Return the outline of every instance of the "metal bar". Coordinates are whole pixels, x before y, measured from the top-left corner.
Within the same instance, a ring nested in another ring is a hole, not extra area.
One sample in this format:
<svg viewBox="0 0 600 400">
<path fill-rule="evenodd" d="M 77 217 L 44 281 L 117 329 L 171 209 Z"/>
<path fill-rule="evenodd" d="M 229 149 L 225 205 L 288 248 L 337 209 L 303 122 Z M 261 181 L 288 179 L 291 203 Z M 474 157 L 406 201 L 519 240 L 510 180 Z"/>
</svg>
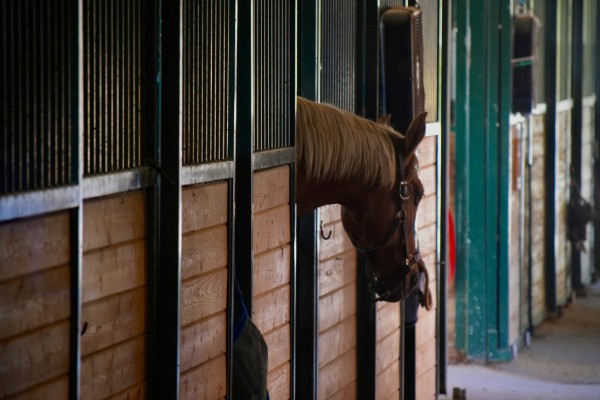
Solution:
<svg viewBox="0 0 600 400">
<path fill-rule="evenodd" d="M 545 82 L 546 109 L 545 120 L 546 138 L 544 151 L 545 157 L 545 170 L 544 179 L 546 195 L 545 200 L 545 237 L 544 241 L 545 257 L 546 306 L 549 313 L 557 313 L 556 260 L 555 249 L 556 222 L 555 218 L 556 210 L 556 203 L 555 199 L 557 156 L 556 151 L 557 139 L 556 134 L 557 88 L 556 78 L 557 68 L 557 0 L 547 0 L 546 5 L 546 20 L 544 21 L 545 33 L 545 69 L 547 78 Z"/>
<path fill-rule="evenodd" d="M 600 158 L 600 150 L 598 146 L 600 145 L 600 107 L 597 102 L 594 111 L 594 141 L 595 145 L 593 175 L 594 187 L 594 206 L 597 210 L 600 206 L 600 190 L 596 190 L 600 187 L 600 163 L 598 159 Z M 596 99 L 600 99 L 600 67 L 600 43 L 598 38 L 600 38 L 600 7 L 596 3 L 595 24 L 595 36 L 596 40 L 595 44 L 593 60 L 594 64 L 594 93 Z M 594 250 L 593 256 L 595 266 L 594 277 L 598 278 L 600 274 L 600 219 L 595 218 L 593 223 L 594 231 L 594 242 L 593 246 Z"/>
<path fill-rule="evenodd" d="M 183 186 L 219 180 L 223 180 L 232 179 L 235 174 L 235 163 L 232 161 L 227 161 L 225 162 L 211 163 L 186 166 L 182 168 L 181 177 L 181 182 Z"/>
<path fill-rule="evenodd" d="M 281 148 L 263 151 L 253 154 L 252 161 L 252 165 L 254 170 L 258 170 L 281 165 L 288 164 L 295 162 L 295 149 L 292 147 L 284 147 L 286 148 Z"/>
<path fill-rule="evenodd" d="M 583 73 L 584 71 L 583 60 L 584 53 L 583 44 L 584 17 L 583 12 L 583 0 L 574 0 L 572 4 L 572 37 L 571 60 L 571 91 L 573 102 L 573 107 L 571 115 L 571 186 L 570 191 L 572 200 L 575 197 L 576 193 L 581 191 L 582 185 L 582 157 L 583 153 L 582 146 L 583 115 L 582 111 L 583 83 Z M 574 243 L 571 243 L 571 264 L 572 268 L 571 283 L 571 288 L 576 291 L 583 291 L 581 254 Z"/>
<path fill-rule="evenodd" d="M 155 399 L 179 399 L 180 381 L 180 341 L 181 239 L 182 232 L 181 217 L 181 181 L 180 174 L 182 161 L 180 76 L 181 50 L 181 1 L 159 1 L 158 43 L 160 56 L 158 74 L 160 78 L 158 101 L 158 149 L 157 160 L 160 173 L 158 183 L 158 233 L 157 251 L 158 255 L 154 296 L 156 310 L 154 351 L 156 355 L 152 380 L 158 382 L 151 394 Z"/>
<path fill-rule="evenodd" d="M 156 178 L 155 171 L 147 167 L 144 167 L 139 169 L 123 171 L 83 178 L 82 187 L 82 195 L 84 199 L 88 199 L 147 188 L 153 185 Z"/>
</svg>

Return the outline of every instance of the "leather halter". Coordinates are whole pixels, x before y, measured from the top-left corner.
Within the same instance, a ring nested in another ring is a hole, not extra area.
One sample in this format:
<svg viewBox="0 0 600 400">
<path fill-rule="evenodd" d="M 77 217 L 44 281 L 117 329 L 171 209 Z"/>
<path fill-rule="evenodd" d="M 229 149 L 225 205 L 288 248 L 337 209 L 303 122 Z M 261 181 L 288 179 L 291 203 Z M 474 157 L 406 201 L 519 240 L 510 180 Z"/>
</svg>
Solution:
<svg viewBox="0 0 600 400">
<path fill-rule="evenodd" d="M 395 213 L 394 220 L 385 238 L 377 245 L 365 248 L 359 245 L 351 238 L 350 239 L 356 249 L 361 253 L 366 254 L 373 253 L 387 245 L 397 230 L 400 230 L 405 247 L 405 256 L 404 260 L 395 266 L 393 276 L 387 281 L 380 281 L 375 275 L 371 265 L 367 262 L 366 269 L 370 289 L 377 295 L 375 301 L 382 301 L 395 302 L 405 298 L 419 285 L 418 273 L 415 278 L 410 284 L 409 290 L 405 291 L 404 280 L 421 259 L 419 250 L 416 248 L 414 253 L 410 254 L 406 221 L 407 215 L 405 207 L 405 202 L 410 199 L 410 195 L 408 191 L 408 183 L 405 179 L 405 161 L 402 155 L 398 152 L 397 159 L 397 176 L 399 180 L 399 191 L 400 203 L 399 210 Z"/>
</svg>

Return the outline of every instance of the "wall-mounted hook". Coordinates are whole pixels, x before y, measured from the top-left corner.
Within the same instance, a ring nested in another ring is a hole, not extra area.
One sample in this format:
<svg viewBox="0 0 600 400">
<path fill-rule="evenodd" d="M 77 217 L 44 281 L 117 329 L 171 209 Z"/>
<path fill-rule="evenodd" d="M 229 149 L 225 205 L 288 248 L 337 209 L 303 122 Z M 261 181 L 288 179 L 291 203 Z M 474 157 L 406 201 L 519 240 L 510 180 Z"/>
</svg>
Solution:
<svg viewBox="0 0 600 400">
<path fill-rule="evenodd" d="M 323 225 L 323 221 L 320 221 L 320 235 L 323 240 L 328 240 L 330 239 L 332 235 L 332 231 L 330 229 L 326 236 L 324 234 Z"/>
</svg>

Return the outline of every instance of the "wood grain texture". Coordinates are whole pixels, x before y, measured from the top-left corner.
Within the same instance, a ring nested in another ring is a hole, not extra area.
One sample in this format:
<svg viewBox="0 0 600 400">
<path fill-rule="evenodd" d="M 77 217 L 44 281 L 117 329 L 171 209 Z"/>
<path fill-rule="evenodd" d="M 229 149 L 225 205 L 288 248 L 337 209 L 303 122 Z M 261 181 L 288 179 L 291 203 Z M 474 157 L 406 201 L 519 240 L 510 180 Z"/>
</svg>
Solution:
<svg viewBox="0 0 600 400">
<path fill-rule="evenodd" d="M 356 280 L 357 278 L 357 265 L 356 252 L 353 250 L 348 250 L 333 257 L 319 263 L 318 274 L 319 283 L 318 287 L 319 291 L 319 296 L 321 297 Z"/>
<path fill-rule="evenodd" d="M 226 225 L 218 225 L 199 231 L 195 231 L 183 236 L 182 241 L 181 270 L 181 275 L 183 280 L 220 268 L 228 267 L 228 230 Z"/>
<path fill-rule="evenodd" d="M 434 367 L 422 375 L 418 376 L 416 382 L 416 393 L 418 399 L 429 400 L 436 400 L 436 371 Z"/>
<path fill-rule="evenodd" d="M 192 231 L 197 231 L 212 226 L 225 224 L 228 219 L 228 189 L 227 182 L 216 182 L 185 187 L 182 191 L 182 231 L 184 234 Z"/>
<path fill-rule="evenodd" d="M 124 341 L 143 334 L 146 329 L 146 287 L 141 287 L 90 303 L 82 306 L 82 321 L 86 328 L 81 338 L 82 354 L 84 356 L 107 348 Z"/>
<path fill-rule="evenodd" d="M 330 396 L 329 396 L 327 400 L 350 400 L 357 399 L 357 381 L 353 381 L 343 387 L 338 391 Z"/>
<path fill-rule="evenodd" d="M 290 323 L 286 323 L 264 335 L 264 338 L 268 348 L 268 367 L 270 372 L 285 363 L 289 363 L 291 351 Z"/>
<path fill-rule="evenodd" d="M 146 237 L 146 208 L 144 192 L 133 192 L 124 194 L 85 201 L 83 208 L 83 250 L 87 251 Z"/>
<path fill-rule="evenodd" d="M 69 264 L 70 258 L 70 220 L 69 213 L 60 213 L 13 222 L 9 222 L 0 224 L 0 281 L 6 280 L 57 266 Z"/>
<path fill-rule="evenodd" d="M 12 394 L 18 393 L 66 374 L 69 369 L 69 321 L 64 321 L 7 341 L 0 342 L 0 391 L 0 398 L 4 398 Z"/>
<path fill-rule="evenodd" d="M 226 376 L 226 357 L 222 355 L 211 360 L 183 374 L 180 381 L 180 400 L 212 400 L 222 398 L 226 396 L 227 381 Z"/>
<path fill-rule="evenodd" d="M 437 167 L 434 163 L 430 165 L 426 166 L 421 165 L 419 169 L 419 177 L 424 187 L 424 195 L 428 196 L 436 193 L 437 185 L 437 181 L 436 177 L 437 175 Z"/>
<path fill-rule="evenodd" d="M 225 310 L 227 301 L 227 281 L 228 271 L 223 268 L 204 274 L 181 283 L 181 325 L 185 326 L 193 322 L 198 321 L 209 316 Z"/>
<path fill-rule="evenodd" d="M 286 363 L 269 372 L 267 378 L 267 386 L 271 400 L 285 400 L 290 398 L 291 372 L 289 363 Z"/>
<path fill-rule="evenodd" d="M 328 205 L 318 208 L 318 212 L 319 220 L 323 222 L 324 225 L 339 221 L 341 221 L 341 211 L 342 207 L 338 204 L 331 204 L 333 205 Z"/>
<path fill-rule="evenodd" d="M 13 397 L 9 397 L 10 400 L 46 400 L 67 399 L 69 394 L 69 379 L 68 374 L 42 384 L 19 394 Z"/>
<path fill-rule="evenodd" d="M 226 314 L 224 311 L 218 313 L 211 317 L 182 329 L 181 334 L 181 369 L 182 373 L 226 352 L 226 341 L 227 337 L 226 326 Z"/>
<path fill-rule="evenodd" d="M 283 286 L 254 299 L 252 314 L 252 319 L 255 324 L 263 335 L 284 324 L 289 323 L 290 319 L 290 288 L 288 284 Z"/>
<path fill-rule="evenodd" d="M 327 399 L 333 396 L 338 392 L 351 383 L 356 380 L 357 369 L 356 358 L 356 352 L 351 350 L 318 370 L 318 399 Z"/>
<path fill-rule="evenodd" d="M 253 191 L 253 206 L 256 213 L 277 207 L 282 205 L 289 204 L 289 188 L 290 178 L 289 165 L 279 167 L 260 171 L 254 174 Z"/>
<path fill-rule="evenodd" d="M 81 397 L 85 399 L 103 399 L 137 385 L 143 382 L 145 377 L 145 336 L 138 337 L 105 350 L 83 358 L 81 366 Z"/>
<path fill-rule="evenodd" d="M 417 150 L 417 154 L 419 162 L 419 167 L 422 168 L 431 165 L 435 164 L 437 159 L 437 136 L 426 136 L 420 144 Z"/>
<path fill-rule="evenodd" d="M 283 247 L 279 247 L 261 254 L 255 257 L 253 269 L 253 296 L 259 296 L 268 291 L 285 284 L 289 284 L 291 276 L 291 250 L 289 245 L 284 245 Z"/>
<path fill-rule="evenodd" d="M 146 281 L 146 241 L 143 239 L 112 246 L 91 252 L 85 253 L 83 257 L 82 296 L 84 303 L 92 301 L 145 285 Z"/>
<path fill-rule="evenodd" d="M 376 316 L 377 318 L 377 336 L 378 340 L 383 338 L 387 336 L 400 327 L 400 306 L 396 303 L 382 303 L 381 308 L 378 308 Z"/>
<path fill-rule="evenodd" d="M 436 334 L 436 314 L 433 310 L 419 317 L 418 323 L 416 325 L 416 345 L 419 346 L 423 345 L 429 342 L 431 338 L 434 338 Z"/>
<path fill-rule="evenodd" d="M 283 205 L 254 215 L 253 234 L 253 250 L 255 256 L 259 254 L 285 245 L 290 242 L 290 209 L 289 205 Z"/>
<path fill-rule="evenodd" d="M 142 400 L 146 399 L 146 387 L 145 383 L 142 383 L 129 388 L 122 392 L 110 397 L 108 400 Z"/>
<path fill-rule="evenodd" d="M 418 219 L 418 228 L 427 226 L 435 223 L 437 219 L 437 201 L 435 193 L 429 193 L 421 199 L 417 213 Z"/>
<path fill-rule="evenodd" d="M 344 229 L 341 221 L 331 223 L 324 226 L 324 232 L 332 231 L 331 237 L 326 241 L 319 237 L 319 260 L 324 261 L 339 254 L 352 250 L 354 250 L 354 248 Z"/>
<path fill-rule="evenodd" d="M 319 368 L 331 362 L 353 348 L 355 348 L 357 344 L 356 329 L 356 316 L 353 315 L 337 324 L 325 331 L 320 331 L 318 338 L 318 356 Z"/>
<path fill-rule="evenodd" d="M 377 341 L 376 373 L 377 376 L 400 358 L 400 328 L 392 332 L 387 336 Z"/>
<path fill-rule="evenodd" d="M 435 369 L 436 361 L 436 342 L 435 337 L 431 337 L 429 341 L 417 346 L 416 351 L 416 376 L 418 377 L 422 375 L 431 369 Z"/>
<path fill-rule="evenodd" d="M 399 360 L 389 366 L 379 374 L 377 375 L 376 380 L 376 399 L 387 399 L 395 393 L 399 393 L 400 387 L 400 364 Z"/>
<path fill-rule="evenodd" d="M 70 266 L 63 266 L 42 271 L 36 274 L 24 276 L 0 283 L 0 331 L 0 340 L 68 318 L 70 314 Z"/>
<path fill-rule="evenodd" d="M 319 299 L 319 305 L 318 326 L 319 332 L 323 331 L 338 323 L 352 315 L 356 314 L 356 283 L 354 282 Z"/>
</svg>

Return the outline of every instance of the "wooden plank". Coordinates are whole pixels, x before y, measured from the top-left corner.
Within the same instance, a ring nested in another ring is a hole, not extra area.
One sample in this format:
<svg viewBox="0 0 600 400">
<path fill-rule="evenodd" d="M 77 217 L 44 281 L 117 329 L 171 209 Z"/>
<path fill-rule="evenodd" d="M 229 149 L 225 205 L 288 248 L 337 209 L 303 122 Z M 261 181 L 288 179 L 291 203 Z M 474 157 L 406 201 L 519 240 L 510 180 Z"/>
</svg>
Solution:
<svg viewBox="0 0 600 400">
<path fill-rule="evenodd" d="M 416 347 L 416 375 L 419 376 L 423 374 L 430 369 L 435 368 L 436 362 L 436 343 L 435 336 L 428 341 Z"/>
<path fill-rule="evenodd" d="M 199 367 L 191 370 L 183 374 L 180 381 L 180 400 L 209 400 L 218 399 L 226 396 L 227 379 L 226 378 L 226 356 L 222 355 L 203 364 Z"/>
<path fill-rule="evenodd" d="M 254 174 L 253 191 L 253 202 L 254 212 L 259 212 L 278 207 L 282 205 L 289 204 L 289 191 L 290 174 L 288 165 L 260 171 Z"/>
<path fill-rule="evenodd" d="M 341 221 L 340 221 L 324 226 L 324 231 L 327 232 L 331 231 L 331 237 L 327 240 L 323 240 L 319 235 L 319 260 L 324 261 L 330 258 L 354 249 L 354 248 L 344 229 Z"/>
<path fill-rule="evenodd" d="M 396 303 L 383 303 L 383 306 L 377 310 L 377 339 L 381 339 L 387 336 L 395 330 L 398 330 L 400 326 L 400 306 Z"/>
<path fill-rule="evenodd" d="M 222 268 L 181 283 L 181 324 L 184 326 L 212 315 L 225 310 L 227 302 L 227 283 L 228 269 Z"/>
<path fill-rule="evenodd" d="M 386 399 L 390 397 L 394 393 L 399 392 L 400 388 L 400 364 L 399 360 L 392 364 L 386 369 L 376 376 L 376 399 Z"/>
<path fill-rule="evenodd" d="M 291 254 L 289 245 L 286 245 L 264 253 L 255 257 L 253 271 L 253 294 L 255 297 L 275 288 L 289 283 L 291 278 Z"/>
<path fill-rule="evenodd" d="M 319 263 L 318 274 L 318 281 L 319 297 L 323 296 L 352 282 L 357 280 L 357 261 L 356 252 L 353 250 L 349 250 Z"/>
<path fill-rule="evenodd" d="M 419 167 L 422 168 L 436 163 L 437 157 L 437 136 L 428 136 L 423 139 L 417 150 L 417 154 L 419 162 Z"/>
<path fill-rule="evenodd" d="M 283 285 L 277 289 L 255 298 L 252 313 L 252 320 L 261 332 L 265 334 L 282 325 L 290 322 L 290 289 L 289 285 Z"/>
<path fill-rule="evenodd" d="M 68 265 L 43 271 L 33 275 L 28 275 L 0 283 L 0 340 L 68 318 L 70 314 L 70 269 Z"/>
<path fill-rule="evenodd" d="M 430 275 L 429 287 L 432 299 L 432 303 L 433 305 L 432 309 L 428 311 L 424 308 L 419 306 L 418 312 L 418 316 L 419 320 L 423 318 L 425 318 L 430 314 L 435 314 L 435 311 L 437 303 L 437 296 L 436 281 L 431 279 L 432 278 Z"/>
<path fill-rule="evenodd" d="M 436 193 L 425 195 L 421 200 L 417 213 L 418 219 L 418 228 L 433 224 L 437 221 L 437 204 Z"/>
<path fill-rule="evenodd" d="M 146 281 L 146 241 L 142 239 L 83 254 L 82 297 L 84 303 L 92 301 L 145 285 Z"/>
<path fill-rule="evenodd" d="M 437 172 L 437 166 L 434 164 L 427 166 L 422 166 L 421 164 L 418 175 L 424 187 L 424 195 L 429 196 L 436 194 L 437 184 L 437 178 L 436 180 Z"/>
<path fill-rule="evenodd" d="M 377 344 L 376 373 L 378 375 L 399 359 L 400 355 L 400 328 L 382 339 L 378 340 Z"/>
<path fill-rule="evenodd" d="M 356 316 L 354 315 L 329 328 L 325 331 L 320 331 L 318 338 L 318 356 L 319 368 L 331 362 L 357 345 L 356 330 Z"/>
<path fill-rule="evenodd" d="M 264 338 L 268 348 L 268 367 L 269 371 L 273 370 L 281 365 L 290 361 L 291 347 L 290 324 L 286 323 L 264 335 Z"/>
<path fill-rule="evenodd" d="M 318 212 L 320 223 L 321 221 L 325 225 L 336 222 L 341 221 L 341 211 L 342 207 L 338 204 L 331 204 L 333 205 L 328 205 L 318 208 Z"/>
<path fill-rule="evenodd" d="M 113 396 L 112 396 L 107 400 L 142 400 L 146 399 L 146 383 L 141 383 Z"/>
<path fill-rule="evenodd" d="M 146 345 L 144 336 L 139 336 L 131 340 L 94 354 L 83 358 L 81 365 L 81 398 L 105 398 L 123 391 L 139 384 L 144 381 L 145 375 L 145 349 Z"/>
<path fill-rule="evenodd" d="M 67 374 L 63 376 L 48 382 L 43 383 L 43 384 L 13 397 L 10 397 L 10 400 L 46 400 L 67 399 L 69 394 L 69 378 Z"/>
<path fill-rule="evenodd" d="M 347 385 L 356 380 L 357 372 L 356 355 L 356 351 L 353 349 L 323 367 L 318 369 L 318 386 L 317 390 L 319 399 L 327 399 L 334 395 Z"/>
<path fill-rule="evenodd" d="M 352 381 L 337 392 L 328 397 L 328 400 L 348 400 L 357 399 L 357 381 Z"/>
<path fill-rule="evenodd" d="M 0 391 L 0 399 L 23 391 L 66 374 L 69 369 L 69 321 L 64 321 L 7 341 L 0 342 Z"/>
<path fill-rule="evenodd" d="M 141 287 L 92 303 L 84 305 L 82 309 L 82 322 L 86 328 L 81 338 L 82 355 L 86 356 L 142 334 L 146 331 L 146 287 Z"/>
<path fill-rule="evenodd" d="M 270 400 L 285 400 L 290 398 L 291 374 L 290 365 L 289 363 L 285 363 L 278 368 L 269 372 L 267 378 L 267 387 L 269 392 Z"/>
<path fill-rule="evenodd" d="M 182 373 L 203 363 L 211 359 L 226 353 L 227 321 L 225 312 L 219 312 L 218 314 L 182 329 L 181 334 L 181 352 L 180 367 Z"/>
<path fill-rule="evenodd" d="M 52 267 L 68 264 L 70 259 L 70 219 L 68 213 L 61 213 L 41 217 L 0 224 L 0 281 L 6 280 Z"/>
<path fill-rule="evenodd" d="M 356 314 L 356 283 L 354 282 L 319 299 L 318 328 L 320 332 L 325 330 L 347 318 L 351 315 Z"/>
<path fill-rule="evenodd" d="M 220 268 L 227 267 L 228 263 L 228 232 L 227 225 L 220 225 L 191 233 L 182 237 L 181 274 L 183 280 Z"/>
<path fill-rule="evenodd" d="M 254 215 L 253 234 L 253 249 L 255 256 L 259 254 L 285 245 L 290 242 L 290 209 L 289 205 L 285 205 L 262 212 Z"/>
<path fill-rule="evenodd" d="M 436 313 L 432 311 L 427 313 L 422 317 L 420 317 L 416 326 L 416 345 L 419 346 L 423 345 L 428 342 L 431 338 L 435 338 L 436 334 Z"/>
<path fill-rule="evenodd" d="M 416 394 L 418 399 L 431 400 L 436 400 L 436 370 L 437 369 L 433 368 L 428 370 L 425 374 L 418 376 L 416 380 Z"/>
<path fill-rule="evenodd" d="M 436 247 L 437 231 L 437 227 L 435 223 L 424 226 L 419 226 L 417 233 L 418 243 L 420 248 L 421 256 L 425 257 L 430 254 L 435 254 Z"/>
<path fill-rule="evenodd" d="M 146 237 L 146 208 L 144 192 L 133 192 L 124 194 L 85 201 L 83 208 L 83 250 L 87 251 Z"/>
<path fill-rule="evenodd" d="M 197 231 L 212 226 L 225 224 L 228 219 L 228 189 L 227 182 L 223 181 L 185 187 L 182 191 L 182 231 L 184 234 L 191 231 Z"/>
</svg>

